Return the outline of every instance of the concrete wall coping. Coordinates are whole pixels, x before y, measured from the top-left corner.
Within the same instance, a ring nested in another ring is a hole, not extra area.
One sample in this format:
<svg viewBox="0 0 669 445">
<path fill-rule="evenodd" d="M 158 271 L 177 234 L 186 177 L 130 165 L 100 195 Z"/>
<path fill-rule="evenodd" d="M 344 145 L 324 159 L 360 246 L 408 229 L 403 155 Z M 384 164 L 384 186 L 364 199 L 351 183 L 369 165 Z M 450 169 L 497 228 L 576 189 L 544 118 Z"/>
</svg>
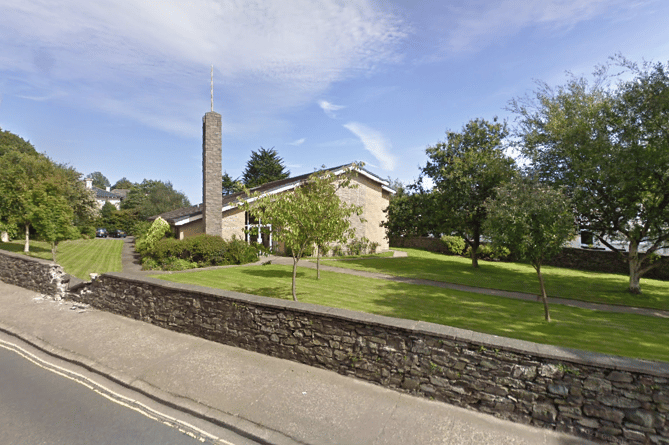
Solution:
<svg viewBox="0 0 669 445">
<path fill-rule="evenodd" d="M 642 373 L 658 377 L 669 378 L 669 363 L 648 361 L 532 342 L 482 333 L 433 323 L 396 318 L 300 302 L 285 300 L 205 287 L 196 285 L 177 283 L 149 277 L 145 277 L 124 273 L 110 273 L 102 275 L 119 278 L 139 284 L 144 283 L 175 291 L 183 291 L 270 307 L 279 310 L 287 310 L 324 317 L 331 317 L 369 325 L 381 326 L 404 331 L 410 334 L 422 334 L 471 343 L 493 349 L 498 348 L 510 351 L 554 360 L 608 368 L 613 370 Z"/>
</svg>

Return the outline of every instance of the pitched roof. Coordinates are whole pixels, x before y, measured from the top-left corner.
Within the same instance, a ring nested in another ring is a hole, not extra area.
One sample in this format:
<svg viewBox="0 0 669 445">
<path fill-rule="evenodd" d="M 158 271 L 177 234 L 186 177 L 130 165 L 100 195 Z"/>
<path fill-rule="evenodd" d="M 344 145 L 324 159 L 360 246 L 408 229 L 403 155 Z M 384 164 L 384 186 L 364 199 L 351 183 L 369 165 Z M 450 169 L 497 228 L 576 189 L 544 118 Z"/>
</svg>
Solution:
<svg viewBox="0 0 669 445">
<path fill-rule="evenodd" d="M 91 189 L 93 190 L 97 199 L 122 199 L 122 196 L 116 193 L 107 191 L 99 188 L 97 187 L 92 187 Z"/>
<path fill-rule="evenodd" d="M 250 189 L 250 193 L 257 193 L 262 196 L 263 195 L 278 193 L 292 189 L 298 186 L 308 179 L 314 172 L 298 176 L 270 182 Z M 198 205 L 167 212 L 154 216 L 148 219 L 153 220 L 160 216 L 168 222 L 174 225 L 181 225 L 201 218 L 203 204 Z M 389 182 L 361 167 L 357 167 L 355 163 L 351 163 L 323 170 L 331 172 L 337 175 L 344 173 L 345 169 L 352 168 L 375 182 L 380 183 L 383 189 L 392 193 L 396 192 L 389 187 Z M 244 191 L 222 196 L 222 211 L 233 208 L 238 200 L 247 198 L 246 193 Z"/>
</svg>

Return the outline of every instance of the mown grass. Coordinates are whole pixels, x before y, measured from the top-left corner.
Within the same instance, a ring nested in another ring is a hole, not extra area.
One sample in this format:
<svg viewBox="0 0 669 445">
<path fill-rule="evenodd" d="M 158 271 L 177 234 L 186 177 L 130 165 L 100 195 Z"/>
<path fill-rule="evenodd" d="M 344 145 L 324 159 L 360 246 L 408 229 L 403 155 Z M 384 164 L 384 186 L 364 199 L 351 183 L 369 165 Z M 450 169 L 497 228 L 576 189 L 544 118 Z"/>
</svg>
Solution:
<svg viewBox="0 0 669 445">
<path fill-rule="evenodd" d="M 541 293 L 536 272 L 530 264 L 479 261 L 479 269 L 472 268 L 470 259 L 461 257 L 444 255 L 416 249 L 395 249 L 405 251 L 409 254 L 406 258 L 350 260 L 346 261 L 327 261 L 328 266 L 382 273 L 397 276 L 438 281 L 478 287 L 536 294 Z M 628 293 L 629 277 L 622 275 L 588 272 L 545 266 L 542 269 L 548 296 L 592 302 L 669 310 L 669 282 L 642 278 L 641 283 L 642 294 L 635 295 Z"/>
<path fill-rule="evenodd" d="M 543 322 L 542 304 L 425 286 L 413 285 L 321 271 L 321 280 L 316 280 L 314 270 L 298 269 L 297 297 L 304 302 L 400 318 L 426 321 L 496 335 L 541 343 L 637 358 L 669 362 L 669 324 L 666 319 L 634 315 L 609 313 L 555 305 L 551 305 L 552 323 Z M 284 299 L 291 299 L 291 266 L 269 265 L 265 266 L 242 267 L 154 276 L 161 279 Z"/>
<path fill-rule="evenodd" d="M 121 272 L 122 268 L 121 257 L 124 240 L 100 239 L 92 239 L 90 240 L 74 240 L 61 242 L 58 246 L 57 261 L 67 273 L 81 279 L 86 280 L 90 279 L 89 273 Z M 45 242 L 30 240 L 30 256 L 50 260 L 52 257 L 50 244 Z M 8 243 L 0 243 L 0 249 L 21 253 L 23 252 L 24 241 L 15 240 Z"/>
</svg>

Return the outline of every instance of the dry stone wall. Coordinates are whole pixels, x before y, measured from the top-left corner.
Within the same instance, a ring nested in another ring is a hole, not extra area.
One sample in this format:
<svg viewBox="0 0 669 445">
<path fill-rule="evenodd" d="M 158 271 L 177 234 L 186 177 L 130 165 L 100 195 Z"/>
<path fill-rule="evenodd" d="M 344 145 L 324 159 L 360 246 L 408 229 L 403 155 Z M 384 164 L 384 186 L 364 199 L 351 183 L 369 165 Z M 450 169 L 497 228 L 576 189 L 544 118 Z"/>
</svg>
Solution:
<svg viewBox="0 0 669 445">
<path fill-rule="evenodd" d="M 0 251 L 0 280 L 10 284 L 19 286 L 44 294 L 60 298 L 64 295 L 68 287 L 69 277 L 58 264 L 50 261 L 29 257 L 25 255 L 4 251 Z"/>
<path fill-rule="evenodd" d="M 537 344 L 422 322 L 390 318 L 343 310 L 175 283 L 123 274 L 104 274 L 81 291 L 70 293 L 69 297 L 97 308 L 210 340 L 327 369 L 408 393 L 472 409 L 514 421 L 562 431 L 600 442 L 634 444 L 669 444 L 669 364 L 635 360 Z M 50 283 L 51 263 L 2 253 L 0 259 L 3 280 L 20 285 L 25 278 L 31 283 Z"/>
</svg>

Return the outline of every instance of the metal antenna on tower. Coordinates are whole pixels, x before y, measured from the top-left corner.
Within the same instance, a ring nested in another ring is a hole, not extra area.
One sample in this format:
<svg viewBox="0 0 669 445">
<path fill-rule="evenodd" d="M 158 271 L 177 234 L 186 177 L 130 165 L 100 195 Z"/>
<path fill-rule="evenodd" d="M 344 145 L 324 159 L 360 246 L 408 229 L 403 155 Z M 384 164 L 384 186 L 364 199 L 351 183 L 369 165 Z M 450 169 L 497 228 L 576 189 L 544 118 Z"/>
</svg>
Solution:
<svg viewBox="0 0 669 445">
<path fill-rule="evenodd" d="M 214 104 L 213 89 L 213 63 L 211 66 L 211 109 L 212 113 L 214 111 L 214 107 L 213 102 Z"/>
</svg>

